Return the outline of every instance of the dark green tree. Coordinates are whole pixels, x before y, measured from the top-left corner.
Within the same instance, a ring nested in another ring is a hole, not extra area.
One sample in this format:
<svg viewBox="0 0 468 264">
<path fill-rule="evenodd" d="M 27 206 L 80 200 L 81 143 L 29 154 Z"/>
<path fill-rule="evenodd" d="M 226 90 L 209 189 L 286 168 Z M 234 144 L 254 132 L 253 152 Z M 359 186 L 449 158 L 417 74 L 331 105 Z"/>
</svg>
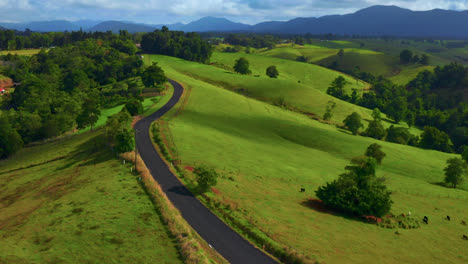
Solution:
<svg viewBox="0 0 468 264">
<path fill-rule="evenodd" d="M 345 166 L 346 172 L 340 175 L 338 179 L 318 188 L 316 192 L 317 197 L 322 200 L 324 204 L 341 211 L 360 216 L 363 215 L 372 215 L 380 217 L 386 214 L 390 211 L 392 202 L 390 195 L 391 194 L 386 188 L 382 181 L 376 178 L 375 174 L 377 163 L 374 158 L 366 157 L 357 157 L 352 160 L 351 165 Z"/>
<path fill-rule="evenodd" d="M 328 101 L 326 108 L 325 115 L 324 113 L 323 119 L 327 121 L 331 120 L 331 119 L 333 115 L 333 111 L 336 106 L 336 102 L 332 101 Z"/>
<path fill-rule="evenodd" d="M 91 126 L 91 131 L 93 130 L 93 126 L 95 125 L 98 120 L 101 113 L 99 105 L 96 99 L 88 99 L 83 102 L 81 113 L 76 117 L 77 128 L 80 129 L 86 128 L 87 126 Z"/>
<path fill-rule="evenodd" d="M 218 174 L 214 169 L 206 167 L 207 166 L 199 166 L 194 169 L 194 173 L 195 173 L 199 191 L 200 193 L 204 193 L 208 191 L 211 187 L 216 185 L 217 184 Z"/>
<path fill-rule="evenodd" d="M 462 149 L 462 153 L 461 155 L 463 160 L 468 164 L 468 146 L 465 145 Z"/>
<path fill-rule="evenodd" d="M 129 129 L 123 129 L 116 134 L 115 139 L 115 150 L 119 153 L 123 153 L 128 152 L 134 150 L 135 146 L 134 131 Z"/>
<path fill-rule="evenodd" d="M 381 163 L 386 154 L 381 150 L 382 146 L 376 143 L 372 143 L 374 144 L 368 145 L 370 146 L 366 149 L 365 156 L 373 158 L 377 161 L 378 164 L 382 164 Z"/>
<path fill-rule="evenodd" d="M 371 120 L 373 121 L 370 121 L 368 126 L 365 132 L 364 132 L 366 136 L 371 137 L 376 139 L 381 140 L 386 136 L 386 131 L 381 122 L 382 121 Z"/>
<path fill-rule="evenodd" d="M 455 188 L 460 184 L 463 182 L 467 169 L 467 163 L 465 163 L 462 159 L 458 158 L 452 158 L 447 160 L 447 166 L 444 170 L 445 174 L 445 181 L 447 184 L 451 184 L 453 188 Z"/>
<path fill-rule="evenodd" d="M 344 55 L 344 50 L 342 49 L 341 48 L 337 54 L 341 59 Z"/>
<path fill-rule="evenodd" d="M 413 53 L 409 50 L 405 49 L 406 50 L 401 51 L 400 56 L 400 62 L 403 64 L 407 64 L 411 62 L 413 57 Z"/>
<path fill-rule="evenodd" d="M 361 117 L 358 113 L 354 112 L 353 113 L 346 117 L 344 121 L 343 122 L 345 126 L 353 135 L 357 135 L 360 128 L 364 126 L 363 125 L 361 122 L 362 118 Z"/>
<path fill-rule="evenodd" d="M 161 67 L 157 66 L 157 63 L 153 63 L 152 65 L 146 68 L 143 72 L 141 76 L 143 84 L 147 87 L 154 87 L 161 84 L 166 83 L 167 79 Z"/>
<path fill-rule="evenodd" d="M 276 66 L 272 66 L 274 65 L 270 66 L 266 69 L 266 75 L 270 77 L 271 78 L 277 78 L 279 74 L 278 70 L 277 70 Z"/>
<path fill-rule="evenodd" d="M 250 74 L 251 72 L 251 70 L 249 68 L 249 64 L 248 60 L 242 57 L 235 61 L 234 69 L 237 73 L 244 74 Z"/>
<path fill-rule="evenodd" d="M 9 122 L 7 117 L 0 113 L 0 158 L 2 159 L 6 158 L 15 153 L 23 147 L 23 142 L 20 135 L 18 133 L 12 126 Z"/>
<path fill-rule="evenodd" d="M 340 76 L 336 78 L 332 82 L 330 86 L 327 90 L 327 94 L 328 94 L 340 99 L 345 99 L 348 97 L 347 96 L 344 89 L 347 83 L 346 79 L 342 76 Z"/>
<path fill-rule="evenodd" d="M 142 102 L 136 99 L 130 99 L 125 105 L 125 109 L 131 114 L 129 115 L 135 116 L 143 114 L 143 107 Z"/>
<path fill-rule="evenodd" d="M 405 97 L 401 96 L 400 96 L 394 99 L 387 105 L 385 114 L 395 120 L 395 123 L 398 123 L 406 117 L 408 109 L 407 105 L 407 101 Z"/>
<path fill-rule="evenodd" d="M 422 132 L 420 143 L 419 142 L 420 147 L 427 149 L 432 149 L 441 151 L 446 152 L 452 152 L 452 146 L 449 136 L 444 132 L 434 127 L 426 126 L 424 128 L 423 134 Z"/>
<path fill-rule="evenodd" d="M 424 54 L 422 54 L 419 62 L 423 65 L 429 65 L 430 59 L 428 55 Z"/>
</svg>

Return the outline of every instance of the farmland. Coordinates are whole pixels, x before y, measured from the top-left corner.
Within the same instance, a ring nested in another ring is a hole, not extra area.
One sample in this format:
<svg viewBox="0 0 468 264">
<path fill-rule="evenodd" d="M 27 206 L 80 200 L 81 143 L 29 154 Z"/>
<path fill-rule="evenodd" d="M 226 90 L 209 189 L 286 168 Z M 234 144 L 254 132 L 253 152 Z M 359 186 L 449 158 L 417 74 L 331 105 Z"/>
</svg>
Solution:
<svg viewBox="0 0 468 264">
<path fill-rule="evenodd" d="M 468 258 L 461 236 L 465 229 L 459 222 L 467 216 L 468 186 L 465 182 L 460 189 L 449 189 L 439 185 L 443 178 L 444 161 L 454 155 L 389 143 L 352 135 L 335 127 L 312 120 L 304 115 L 282 109 L 231 91 L 235 88 L 248 87 L 252 89 L 262 81 L 263 87 L 281 86 L 281 79 L 268 86 L 269 79 L 250 76 L 241 77 L 212 66 L 197 65 L 162 56 L 150 57 L 164 68 L 168 76 L 179 81 L 189 90 L 187 102 L 177 116 L 168 120 L 168 126 L 173 143 L 171 147 L 184 166 L 210 165 L 222 174 L 214 193 L 208 194 L 214 199 L 230 206 L 230 213 L 245 222 L 256 232 L 264 234 L 282 245 L 294 248 L 311 258 L 329 263 L 352 262 L 358 263 L 374 261 L 385 263 L 405 262 L 416 263 L 441 262 L 466 262 Z M 336 178 L 354 156 L 362 155 L 368 145 L 377 142 L 381 144 L 387 156 L 377 172 L 377 176 L 385 178 L 394 202 L 392 213 L 397 214 L 411 212 L 416 219 L 428 216 L 431 220 L 430 224 L 414 230 L 399 230 L 400 235 L 396 235 L 394 229 L 386 229 L 338 215 L 317 211 L 307 206 L 307 199 L 315 197 L 314 190 L 319 186 Z M 187 170 L 186 183 L 193 187 L 193 176 Z M 287 82 L 288 93 L 294 90 L 291 82 Z M 449 214 L 454 221 L 449 222 L 443 218 Z M 305 193 L 298 192 L 302 186 L 306 189 Z M 211 77 L 204 76 L 211 70 Z M 270 89 L 263 94 L 274 93 Z M 225 84 L 233 82 L 233 87 Z M 215 53 L 213 61 L 217 61 Z"/>
</svg>

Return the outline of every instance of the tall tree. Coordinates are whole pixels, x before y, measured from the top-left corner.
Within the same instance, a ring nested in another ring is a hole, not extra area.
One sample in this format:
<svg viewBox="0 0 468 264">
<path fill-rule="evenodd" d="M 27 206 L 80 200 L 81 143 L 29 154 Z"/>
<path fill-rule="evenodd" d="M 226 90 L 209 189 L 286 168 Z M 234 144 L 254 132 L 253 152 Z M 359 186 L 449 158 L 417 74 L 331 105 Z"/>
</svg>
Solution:
<svg viewBox="0 0 468 264">
<path fill-rule="evenodd" d="M 249 68 L 249 64 L 248 60 L 243 57 L 242 57 L 235 61 L 234 69 L 237 73 L 244 74 L 250 74 L 251 72 L 251 70 Z"/>
<path fill-rule="evenodd" d="M 153 64 L 145 69 L 141 75 L 142 81 L 146 87 L 154 87 L 157 85 L 165 83 L 167 79 L 162 68 L 157 65 L 157 63 L 153 63 Z"/>
<path fill-rule="evenodd" d="M 358 132 L 361 127 L 363 127 L 363 125 L 361 122 L 362 118 L 361 117 L 358 113 L 354 112 L 353 113 L 346 117 L 344 121 L 343 122 L 348 130 L 352 132 L 353 135 L 357 135 Z"/>
<path fill-rule="evenodd" d="M 76 121 L 78 129 L 82 129 L 88 127 L 86 126 L 91 126 L 91 131 L 93 130 L 93 126 L 95 125 L 98 120 L 101 113 L 100 110 L 99 103 L 94 99 L 88 99 L 86 100 L 85 100 L 82 106 L 82 110 L 81 112 L 77 117 Z"/>
<path fill-rule="evenodd" d="M 455 187 L 463 182 L 466 173 L 467 167 L 467 165 L 462 159 L 458 158 L 452 158 L 447 160 L 447 166 L 444 170 L 445 174 L 445 182 L 452 185 L 453 188 L 457 188 Z"/>
</svg>

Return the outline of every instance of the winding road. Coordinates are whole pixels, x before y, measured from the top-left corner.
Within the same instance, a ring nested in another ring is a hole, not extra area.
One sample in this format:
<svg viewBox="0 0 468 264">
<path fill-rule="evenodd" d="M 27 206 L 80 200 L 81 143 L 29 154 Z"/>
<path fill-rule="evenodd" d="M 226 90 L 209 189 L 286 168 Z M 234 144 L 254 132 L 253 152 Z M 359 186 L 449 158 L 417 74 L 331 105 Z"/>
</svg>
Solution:
<svg viewBox="0 0 468 264">
<path fill-rule="evenodd" d="M 154 148 L 149 133 L 150 126 L 153 121 L 159 118 L 172 108 L 179 100 L 183 92 L 183 86 L 173 80 L 168 80 L 174 86 L 174 93 L 170 100 L 160 109 L 156 112 L 140 121 L 135 126 L 136 132 L 136 145 L 139 153 L 154 178 L 160 185 L 170 200 L 186 220 L 199 235 L 227 260 L 231 263 L 236 264 L 257 263 L 255 264 L 278 263 L 260 250 L 256 248 L 223 222 L 200 202 L 178 179 L 170 170 Z"/>
</svg>

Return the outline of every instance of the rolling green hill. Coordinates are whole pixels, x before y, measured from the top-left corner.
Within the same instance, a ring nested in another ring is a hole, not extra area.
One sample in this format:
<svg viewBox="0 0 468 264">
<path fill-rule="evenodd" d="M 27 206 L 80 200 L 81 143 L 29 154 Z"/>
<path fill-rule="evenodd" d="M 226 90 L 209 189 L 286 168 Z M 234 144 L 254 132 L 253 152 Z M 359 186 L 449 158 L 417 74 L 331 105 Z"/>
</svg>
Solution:
<svg viewBox="0 0 468 264">
<path fill-rule="evenodd" d="M 168 124 L 175 151 L 183 166 L 209 165 L 217 169 L 222 175 L 211 197 L 225 204 L 229 204 L 234 217 L 249 224 L 257 232 L 262 232 L 275 241 L 287 247 L 291 247 L 306 255 L 328 263 L 365 263 L 369 262 L 390 263 L 462 263 L 468 261 L 466 242 L 461 239 L 467 228 L 459 223 L 463 219 L 467 222 L 468 183 L 464 183 L 459 190 L 442 187 L 436 184 L 442 180 L 445 161 L 454 155 L 384 142 L 358 136 L 353 136 L 346 132 L 310 119 L 303 115 L 285 110 L 224 89 L 234 89 L 251 80 L 253 84 L 245 84 L 249 89 L 262 84 L 258 89 L 269 89 L 263 93 L 271 95 L 273 87 L 285 85 L 289 89 L 302 89 L 301 95 L 307 90 L 315 96 L 308 97 L 308 101 L 319 94 L 300 86 L 295 87 L 285 80 L 273 80 L 276 84 L 269 84 L 270 80 L 253 77 L 242 77 L 220 70 L 212 71 L 218 86 L 202 81 L 202 77 L 213 67 L 197 64 L 193 64 L 162 56 L 152 56 L 164 69 L 169 77 L 181 82 L 187 90 L 187 99 L 180 110 L 174 109 L 166 118 L 172 117 Z M 431 223 L 414 230 L 399 230 L 400 235 L 396 235 L 394 229 L 387 229 L 340 216 L 314 210 L 307 206 L 307 199 L 315 196 L 314 191 L 319 186 L 336 178 L 354 156 L 362 155 L 368 145 L 376 142 L 381 144 L 387 156 L 378 170 L 377 175 L 385 178 L 394 202 L 392 211 L 395 215 L 411 211 L 416 220 L 428 215 Z M 191 177 L 188 171 L 185 180 L 191 186 Z M 447 214 L 453 218 L 450 222 L 444 219 Z M 306 189 L 305 193 L 298 192 L 301 187 Z M 231 82 L 232 87 L 224 85 Z"/>
<path fill-rule="evenodd" d="M 113 155 L 107 146 L 103 146 L 102 132 L 97 131 L 68 137 L 54 142 L 23 149 L 10 159 L 0 161 L 0 263 L 150 263 L 156 260 L 160 263 L 182 263 L 175 240 L 169 235 L 167 227 L 162 221 L 155 208 L 138 181 L 138 177 L 130 172 L 130 164 L 125 165 Z"/>
</svg>

